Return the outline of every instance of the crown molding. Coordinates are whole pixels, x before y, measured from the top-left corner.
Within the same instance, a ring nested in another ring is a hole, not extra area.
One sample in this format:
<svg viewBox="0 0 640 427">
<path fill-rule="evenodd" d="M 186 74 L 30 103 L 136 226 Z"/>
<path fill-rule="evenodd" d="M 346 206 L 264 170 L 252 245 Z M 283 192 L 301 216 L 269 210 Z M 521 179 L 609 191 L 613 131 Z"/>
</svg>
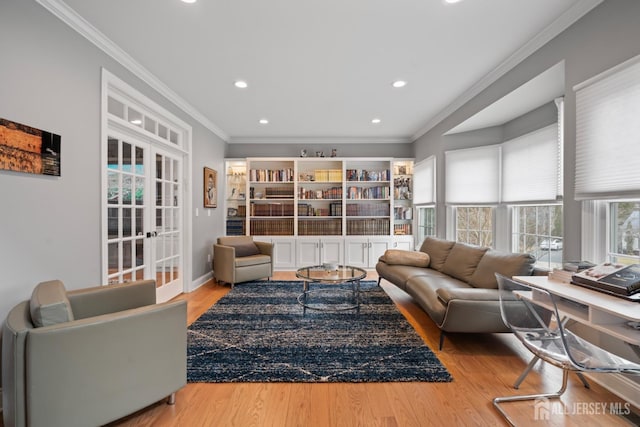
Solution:
<svg viewBox="0 0 640 427">
<path fill-rule="evenodd" d="M 467 90 L 431 119 L 412 136 L 412 141 L 415 141 L 437 125 L 496 81 L 521 62 L 565 30 L 574 23 L 594 8 L 600 4 L 604 0 L 583 0 L 570 8 L 528 42 L 516 51 L 504 61 Z"/>
<path fill-rule="evenodd" d="M 97 29 L 61 0 L 35 0 L 42 6 L 109 56 L 115 60 L 183 111 L 226 142 L 229 140 L 229 136 L 216 125 L 144 67 L 126 52 Z"/>
<path fill-rule="evenodd" d="M 227 142 L 230 144 L 335 144 L 393 144 L 412 143 L 411 137 L 392 137 L 388 138 L 382 137 L 293 137 L 287 136 L 279 137 L 231 137 Z"/>
</svg>

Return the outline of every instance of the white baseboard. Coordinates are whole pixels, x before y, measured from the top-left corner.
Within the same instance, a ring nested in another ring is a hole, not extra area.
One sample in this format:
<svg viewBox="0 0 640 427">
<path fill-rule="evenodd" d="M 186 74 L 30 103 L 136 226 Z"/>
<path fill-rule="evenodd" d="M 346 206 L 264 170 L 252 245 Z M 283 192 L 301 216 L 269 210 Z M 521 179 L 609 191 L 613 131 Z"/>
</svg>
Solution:
<svg viewBox="0 0 640 427">
<path fill-rule="evenodd" d="M 609 391 L 637 408 L 640 408 L 640 384 L 628 378 L 621 374 L 587 374 L 586 376 L 592 381 L 597 383 Z"/>
<path fill-rule="evenodd" d="M 193 292 L 201 286 L 206 283 L 213 278 L 213 274 L 212 272 L 208 272 L 208 273 L 194 280 L 191 284 L 190 289 L 186 290 L 187 293 Z"/>
</svg>

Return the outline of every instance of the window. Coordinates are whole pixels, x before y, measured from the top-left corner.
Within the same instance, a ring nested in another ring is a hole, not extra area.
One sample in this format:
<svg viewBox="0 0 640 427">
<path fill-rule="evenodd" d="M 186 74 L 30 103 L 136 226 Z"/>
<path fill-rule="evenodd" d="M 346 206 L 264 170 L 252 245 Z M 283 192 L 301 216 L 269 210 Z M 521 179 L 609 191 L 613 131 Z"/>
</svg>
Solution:
<svg viewBox="0 0 640 427">
<path fill-rule="evenodd" d="M 563 258 L 562 219 L 562 204 L 547 205 L 513 206 L 512 211 L 513 224 L 512 247 L 514 252 L 529 253 L 536 257 L 536 265 L 543 268 L 551 269 L 557 267 L 561 267 Z"/>
<path fill-rule="evenodd" d="M 625 264 L 640 263 L 640 201 L 609 202 L 609 261 L 613 262 L 617 262 Z"/>
<path fill-rule="evenodd" d="M 493 226 L 494 208 L 489 206 L 460 206 L 455 208 L 456 224 L 456 241 L 486 247 L 493 247 Z"/>
<path fill-rule="evenodd" d="M 435 236 L 435 206 L 416 206 L 417 214 L 417 242 L 422 242 L 426 237 L 431 236 Z"/>
</svg>

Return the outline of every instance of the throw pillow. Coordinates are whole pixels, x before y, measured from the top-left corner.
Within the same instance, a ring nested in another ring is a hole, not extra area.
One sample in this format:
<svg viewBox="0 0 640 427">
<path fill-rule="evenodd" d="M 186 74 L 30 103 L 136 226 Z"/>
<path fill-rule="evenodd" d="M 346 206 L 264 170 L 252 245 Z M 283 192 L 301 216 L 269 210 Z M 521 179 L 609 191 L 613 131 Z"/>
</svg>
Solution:
<svg viewBox="0 0 640 427">
<path fill-rule="evenodd" d="M 244 243 L 240 244 L 232 245 L 235 249 L 235 253 L 236 257 L 244 257 L 248 256 L 257 255 L 261 253 L 258 247 L 252 242 L 248 243 Z"/>
<path fill-rule="evenodd" d="M 66 294 L 66 291 L 62 282 L 58 280 L 53 280 L 38 284 L 32 293 L 30 301 L 30 311 L 32 322 L 35 327 L 40 327 L 53 325 L 74 320 L 73 314 L 71 310 L 71 306 Z"/>
<path fill-rule="evenodd" d="M 430 259 L 429 255 L 423 252 L 394 249 L 387 249 L 384 254 L 384 260 L 387 264 L 391 265 L 395 264 L 419 267 L 429 267 Z"/>
</svg>

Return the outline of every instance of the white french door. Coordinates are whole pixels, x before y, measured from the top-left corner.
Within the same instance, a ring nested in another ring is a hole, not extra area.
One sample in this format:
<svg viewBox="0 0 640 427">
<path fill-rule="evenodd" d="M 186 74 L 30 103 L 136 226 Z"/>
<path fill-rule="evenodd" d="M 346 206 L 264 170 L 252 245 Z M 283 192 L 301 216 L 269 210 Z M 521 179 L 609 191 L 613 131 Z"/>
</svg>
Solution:
<svg viewBox="0 0 640 427">
<path fill-rule="evenodd" d="M 110 128 L 107 139 L 106 172 L 106 217 L 107 221 L 105 245 L 105 268 L 107 283 L 117 283 L 143 279 L 156 279 L 157 301 L 165 301 L 182 292 L 184 283 L 183 212 L 184 187 L 182 181 L 183 153 L 165 148 L 150 141 L 145 141 L 128 132 L 120 132 Z"/>
</svg>

